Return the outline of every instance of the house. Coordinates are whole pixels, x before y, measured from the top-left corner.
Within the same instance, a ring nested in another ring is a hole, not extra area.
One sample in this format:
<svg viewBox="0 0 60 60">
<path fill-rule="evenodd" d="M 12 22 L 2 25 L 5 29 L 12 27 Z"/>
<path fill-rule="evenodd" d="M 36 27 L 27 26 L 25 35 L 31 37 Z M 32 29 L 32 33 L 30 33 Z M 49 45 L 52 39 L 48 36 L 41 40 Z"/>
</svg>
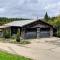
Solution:
<svg viewBox="0 0 60 60">
<path fill-rule="evenodd" d="M 54 27 L 51 25 L 39 19 L 37 20 L 27 20 L 15 21 L 5 24 L 3 25 L 5 26 L 1 26 L 0 29 L 4 30 L 5 29 L 9 29 L 11 33 L 11 36 L 16 35 L 19 28 L 20 32 L 20 36 L 25 39 L 31 38 L 35 38 L 48 37 L 53 37 L 54 31 Z"/>
</svg>

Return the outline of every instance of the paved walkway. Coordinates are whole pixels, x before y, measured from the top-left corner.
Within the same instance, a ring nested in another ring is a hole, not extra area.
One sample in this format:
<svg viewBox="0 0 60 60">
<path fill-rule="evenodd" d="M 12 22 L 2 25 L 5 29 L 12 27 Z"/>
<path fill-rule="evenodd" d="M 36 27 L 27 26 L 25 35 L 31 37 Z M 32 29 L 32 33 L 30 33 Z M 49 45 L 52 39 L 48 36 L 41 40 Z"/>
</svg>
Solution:
<svg viewBox="0 0 60 60">
<path fill-rule="evenodd" d="M 60 38 L 44 38 L 40 39 L 36 39 L 31 41 L 32 43 L 27 45 L 21 46 L 15 44 L 5 43 L 0 42 L 0 49 L 5 50 L 12 53 L 21 55 L 27 57 L 31 58 L 35 60 L 60 60 Z"/>
</svg>

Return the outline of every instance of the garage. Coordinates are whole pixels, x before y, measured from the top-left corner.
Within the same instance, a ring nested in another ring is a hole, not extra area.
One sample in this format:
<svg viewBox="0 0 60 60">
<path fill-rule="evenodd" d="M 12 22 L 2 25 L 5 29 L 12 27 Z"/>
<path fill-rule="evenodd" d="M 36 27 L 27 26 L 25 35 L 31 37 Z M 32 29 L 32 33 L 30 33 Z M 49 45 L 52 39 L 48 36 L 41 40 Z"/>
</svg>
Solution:
<svg viewBox="0 0 60 60">
<path fill-rule="evenodd" d="M 37 28 L 27 28 L 25 32 L 25 38 L 29 39 L 36 38 L 37 38 L 38 35 L 40 37 L 38 38 L 43 38 L 50 37 L 50 28 L 38 28 L 40 29 L 37 33 Z"/>
<path fill-rule="evenodd" d="M 27 28 L 25 32 L 25 38 L 29 39 L 34 38 L 38 37 L 37 36 L 37 34 L 36 30 L 37 32 L 36 28 Z"/>
<path fill-rule="evenodd" d="M 47 37 L 50 37 L 50 28 L 41 28 L 40 31 L 40 37 L 45 37 L 43 38 Z"/>
</svg>

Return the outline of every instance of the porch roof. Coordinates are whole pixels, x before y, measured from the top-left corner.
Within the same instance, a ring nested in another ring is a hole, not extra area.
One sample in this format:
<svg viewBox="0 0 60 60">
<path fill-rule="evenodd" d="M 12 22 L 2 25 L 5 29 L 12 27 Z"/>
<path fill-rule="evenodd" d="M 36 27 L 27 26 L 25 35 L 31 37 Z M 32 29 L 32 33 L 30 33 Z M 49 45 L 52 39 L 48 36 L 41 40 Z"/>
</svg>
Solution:
<svg viewBox="0 0 60 60">
<path fill-rule="evenodd" d="M 14 21 L 3 25 L 8 26 L 17 26 L 21 27 L 25 25 L 29 24 L 37 20 L 23 20 L 19 21 Z"/>
</svg>

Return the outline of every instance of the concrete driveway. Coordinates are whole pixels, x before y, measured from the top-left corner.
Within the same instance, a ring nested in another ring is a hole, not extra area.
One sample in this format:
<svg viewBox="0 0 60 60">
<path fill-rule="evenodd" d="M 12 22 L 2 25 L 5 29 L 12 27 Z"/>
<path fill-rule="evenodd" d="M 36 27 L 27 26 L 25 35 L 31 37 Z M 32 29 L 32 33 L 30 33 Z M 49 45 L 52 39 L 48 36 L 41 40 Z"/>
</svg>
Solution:
<svg viewBox="0 0 60 60">
<path fill-rule="evenodd" d="M 0 41 L 0 49 L 5 50 L 11 53 L 17 54 L 27 57 L 31 58 L 35 60 L 60 60 L 60 38 L 53 37 L 51 38 L 46 38 L 34 39 L 30 41 L 33 43 L 26 45 L 20 45 L 22 46 L 15 44 L 5 43 L 1 43 Z"/>
</svg>

